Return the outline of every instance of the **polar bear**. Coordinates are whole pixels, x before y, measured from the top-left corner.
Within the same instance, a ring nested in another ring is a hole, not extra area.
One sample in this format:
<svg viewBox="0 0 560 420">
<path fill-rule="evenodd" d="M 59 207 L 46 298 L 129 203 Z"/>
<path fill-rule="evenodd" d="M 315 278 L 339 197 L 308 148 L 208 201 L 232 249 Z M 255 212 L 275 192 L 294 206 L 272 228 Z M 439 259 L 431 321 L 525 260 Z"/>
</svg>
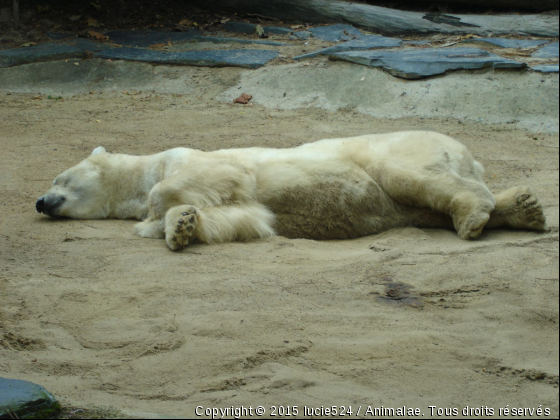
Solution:
<svg viewBox="0 0 560 420">
<path fill-rule="evenodd" d="M 216 243 L 282 235 L 291 238 L 328 239 L 356 238 L 397 227 L 454 228 L 462 239 L 477 239 L 485 228 L 505 227 L 546 231 L 546 220 L 540 203 L 529 187 L 516 187 L 494 196 L 483 182 L 483 168 L 460 142 L 444 135 L 431 132 L 401 132 L 320 141 L 289 149 L 250 148 L 221 150 L 210 152 L 179 148 L 148 156 L 134 156 L 107 153 L 103 147 L 96 148 L 90 157 L 55 178 L 52 188 L 35 203 L 37 211 L 54 218 L 99 219 L 108 218 L 141 220 L 135 227 L 135 233 L 141 237 L 164 239 L 171 250 L 180 250 L 193 242 Z"/>
</svg>

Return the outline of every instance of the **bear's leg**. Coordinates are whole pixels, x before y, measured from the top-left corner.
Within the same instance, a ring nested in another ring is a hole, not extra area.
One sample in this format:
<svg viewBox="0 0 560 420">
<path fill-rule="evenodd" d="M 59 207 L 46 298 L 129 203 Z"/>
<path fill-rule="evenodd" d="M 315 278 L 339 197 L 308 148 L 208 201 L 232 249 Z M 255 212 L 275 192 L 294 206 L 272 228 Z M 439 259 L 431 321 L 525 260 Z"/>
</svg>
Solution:
<svg viewBox="0 0 560 420">
<path fill-rule="evenodd" d="M 263 205 L 256 203 L 223 205 L 201 209 L 188 205 L 182 205 L 174 207 L 168 210 L 165 217 L 165 236 L 168 247 L 172 250 L 181 250 L 195 239 L 205 243 L 218 243 L 249 240 L 274 236 L 275 232 L 272 226 L 275 218 L 272 212 Z"/>
<path fill-rule="evenodd" d="M 546 221 L 541 204 L 533 192 L 529 187 L 515 187 L 496 195 L 496 206 L 486 227 L 491 228 L 510 227 L 520 229 L 527 229 L 541 231 L 547 231 Z"/>
<path fill-rule="evenodd" d="M 432 170 L 425 168 L 412 169 L 393 166 L 377 174 L 376 179 L 381 187 L 396 201 L 402 204 L 423 208 L 429 208 L 452 217 L 454 226 L 461 238 L 466 239 L 475 239 L 479 237 L 490 218 L 491 213 L 495 207 L 495 200 L 493 195 L 483 183 L 475 179 L 458 176 L 450 172 Z"/>
</svg>

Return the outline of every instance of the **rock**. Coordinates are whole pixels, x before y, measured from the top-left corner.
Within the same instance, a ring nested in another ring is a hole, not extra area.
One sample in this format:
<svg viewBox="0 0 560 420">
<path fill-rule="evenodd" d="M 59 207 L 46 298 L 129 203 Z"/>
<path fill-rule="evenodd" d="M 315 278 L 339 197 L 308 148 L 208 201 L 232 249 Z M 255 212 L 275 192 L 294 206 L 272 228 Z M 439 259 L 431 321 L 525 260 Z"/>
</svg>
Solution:
<svg viewBox="0 0 560 420">
<path fill-rule="evenodd" d="M 484 36 L 497 35 L 528 35 L 558 37 L 559 31 L 558 16 L 553 14 L 485 14 L 481 15 L 471 14 L 447 14 L 439 12 L 415 12 L 368 5 L 363 2 L 332 0 L 215 0 L 210 2 L 217 11 L 227 10 L 240 15 L 252 13 L 272 17 L 280 20 L 315 23 L 346 22 L 385 35 L 422 34 L 444 33 L 449 34 L 471 34 Z"/>
<path fill-rule="evenodd" d="M 417 40 L 415 41 L 406 41 L 402 43 L 406 45 L 419 46 L 430 45 L 432 42 L 428 40 Z"/>
<path fill-rule="evenodd" d="M 182 42 L 190 41 L 196 36 L 200 36 L 200 30 L 192 29 L 186 32 L 173 32 L 165 31 L 143 30 L 131 31 L 133 30 L 118 30 L 106 32 L 103 34 L 109 37 L 110 41 L 121 45 L 133 47 L 147 47 L 153 45 Z"/>
<path fill-rule="evenodd" d="M 531 67 L 532 70 L 544 73 L 559 73 L 559 65 L 555 64 L 557 65 L 538 65 Z"/>
<path fill-rule="evenodd" d="M 284 44 L 269 41 L 249 40 L 234 38 L 214 37 L 201 35 L 200 31 L 193 29 L 187 32 L 173 32 L 146 30 L 132 31 L 128 30 L 110 31 L 103 34 L 109 37 L 110 41 L 121 45 L 140 48 L 170 43 L 197 42 L 228 43 L 234 42 L 246 44 L 254 43 L 258 44 L 280 46 Z"/>
<path fill-rule="evenodd" d="M 195 36 L 192 41 L 195 42 L 206 42 L 219 43 L 217 44 L 224 43 L 234 43 L 251 44 L 255 44 L 275 46 L 283 46 L 288 44 L 269 41 L 254 40 L 250 40 L 235 38 L 219 37 L 207 36 Z"/>
<path fill-rule="evenodd" d="M 66 59 L 83 58 L 86 56 L 85 52 L 81 49 L 74 46 L 67 45 L 56 43 L 47 43 L 41 45 L 4 50 L 0 50 L 0 68 L 4 68 L 19 65 L 40 62 Z"/>
<path fill-rule="evenodd" d="M 118 48 L 96 54 L 93 58 L 114 59 L 148 62 L 159 64 L 171 64 L 197 66 L 212 67 L 234 67 L 257 68 L 262 66 L 279 55 L 279 51 L 269 50 L 225 50 L 203 51 L 190 51 L 176 52 L 158 51 L 136 48 Z"/>
<path fill-rule="evenodd" d="M 309 31 L 305 30 L 305 31 L 294 32 L 291 38 L 296 39 L 307 40 L 313 36 L 313 34 Z"/>
<path fill-rule="evenodd" d="M 355 28 L 354 26 L 345 24 L 335 24 L 337 25 L 332 25 L 312 28 L 308 30 L 314 37 L 320 39 L 324 41 L 335 42 L 348 41 L 353 40 L 359 38 L 363 36 L 362 32 Z"/>
<path fill-rule="evenodd" d="M 54 32 L 48 31 L 47 34 L 48 37 L 54 40 L 59 40 L 63 39 L 72 38 L 76 36 L 74 33 L 66 32 Z"/>
<path fill-rule="evenodd" d="M 377 48 L 385 48 L 398 47 L 402 45 L 402 41 L 398 39 L 381 36 L 364 36 L 364 37 L 320 50 L 293 58 L 297 60 L 314 57 L 320 55 L 329 55 L 337 52 L 361 50 L 367 50 Z"/>
<path fill-rule="evenodd" d="M 559 58 L 559 42 L 555 42 L 545 46 L 533 54 L 533 57 L 540 58 Z"/>
<path fill-rule="evenodd" d="M 476 38 L 472 39 L 461 41 L 461 44 L 468 43 L 482 43 L 489 44 L 500 47 L 505 48 L 534 48 L 546 44 L 551 41 L 545 40 L 522 40 L 518 39 L 498 38 Z"/>
<path fill-rule="evenodd" d="M 85 52 L 90 52 L 94 53 L 108 50 L 115 48 L 111 44 L 100 42 L 98 42 L 83 38 L 75 38 L 68 41 L 64 41 L 64 44 L 73 46 L 78 48 Z"/>
<path fill-rule="evenodd" d="M 47 418 L 53 418 L 60 412 L 61 408 L 57 400 L 41 386 L 26 381 L 18 380 L 13 380 L 0 378 L 0 419 L 11 419 L 16 418 L 23 419 L 32 418 L 36 419 Z"/>
<path fill-rule="evenodd" d="M 256 29 L 258 25 L 244 22 L 232 22 L 230 21 L 223 25 L 223 29 L 230 32 L 251 34 L 255 33 Z M 288 28 L 276 27 L 272 27 L 268 26 L 263 28 L 266 34 L 275 34 L 286 35 L 290 34 L 294 31 Z"/>
<path fill-rule="evenodd" d="M 451 48 L 424 49 L 365 51 L 346 52 L 331 54 L 330 58 L 347 61 L 373 67 L 380 67 L 394 76 L 409 79 L 418 79 L 443 74 L 452 70 L 472 70 L 490 67 L 497 69 L 521 69 L 526 68 L 527 64 L 506 59 L 477 48 Z"/>
</svg>

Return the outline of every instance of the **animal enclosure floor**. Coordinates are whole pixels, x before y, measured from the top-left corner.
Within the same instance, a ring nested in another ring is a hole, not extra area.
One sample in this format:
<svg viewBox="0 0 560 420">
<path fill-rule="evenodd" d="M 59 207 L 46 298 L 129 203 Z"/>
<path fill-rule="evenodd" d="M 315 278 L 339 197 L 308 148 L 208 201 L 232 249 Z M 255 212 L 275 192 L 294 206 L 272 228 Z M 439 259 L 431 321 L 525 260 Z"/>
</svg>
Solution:
<svg viewBox="0 0 560 420">
<path fill-rule="evenodd" d="M 549 408 L 552 416 L 558 416 L 558 323 L 559 305 L 558 272 L 559 180 L 558 135 L 531 134 L 508 125 L 487 125 L 440 119 L 381 120 L 354 112 L 331 113 L 321 110 L 278 110 L 226 104 L 206 98 L 127 91 L 121 94 L 95 93 L 62 99 L 22 94 L 0 94 L 0 204 L 0 376 L 38 382 L 68 405 L 112 407 L 132 414 L 149 413 L 193 417 L 196 407 L 265 406 L 298 406 L 300 418 L 304 407 L 349 406 L 362 417 L 367 407 L 418 407 L 427 418 L 432 416 L 430 405 L 441 409 L 490 407 L 498 414 L 499 408 Z M 211 150 L 229 147 L 289 147 L 320 139 L 411 129 L 434 130 L 460 139 L 486 167 L 486 179 L 493 192 L 521 184 L 533 187 L 543 204 L 552 232 L 491 231 L 475 242 L 461 241 L 453 231 L 404 228 L 349 241 L 290 240 L 280 237 L 246 243 L 192 246 L 180 253 L 169 252 L 163 241 L 142 239 L 133 235 L 133 221 L 88 221 L 50 220 L 34 212 L 34 201 L 47 190 L 56 175 L 85 158 L 99 144 L 116 153 L 149 154 L 180 146 Z"/>
</svg>

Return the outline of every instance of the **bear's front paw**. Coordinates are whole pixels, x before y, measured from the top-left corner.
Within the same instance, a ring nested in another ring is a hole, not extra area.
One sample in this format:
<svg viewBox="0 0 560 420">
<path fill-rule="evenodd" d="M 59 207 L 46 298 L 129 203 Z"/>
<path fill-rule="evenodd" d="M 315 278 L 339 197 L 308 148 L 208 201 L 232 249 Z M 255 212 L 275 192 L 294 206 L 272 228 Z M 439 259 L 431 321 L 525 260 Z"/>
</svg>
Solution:
<svg viewBox="0 0 560 420">
<path fill-rule="evenodd" d="M 460 238 L 467 240 L 473 240 L 478 239 L 481 235 L 485 226 L 490 218 L 489 213 L 485 212 L 471 214 L 469 217 L 459 221 L 455 221 L 456 229 Z"/>
<path fill-rule="evenodd" d="M 166 241 L 169 248 L 174 251 L 183 249 L 194 239 L 199 213 L 198 209 L 192 206 L 185 205 L 174 207 L 168 211 L 166 217 Z"/>
</svg>

